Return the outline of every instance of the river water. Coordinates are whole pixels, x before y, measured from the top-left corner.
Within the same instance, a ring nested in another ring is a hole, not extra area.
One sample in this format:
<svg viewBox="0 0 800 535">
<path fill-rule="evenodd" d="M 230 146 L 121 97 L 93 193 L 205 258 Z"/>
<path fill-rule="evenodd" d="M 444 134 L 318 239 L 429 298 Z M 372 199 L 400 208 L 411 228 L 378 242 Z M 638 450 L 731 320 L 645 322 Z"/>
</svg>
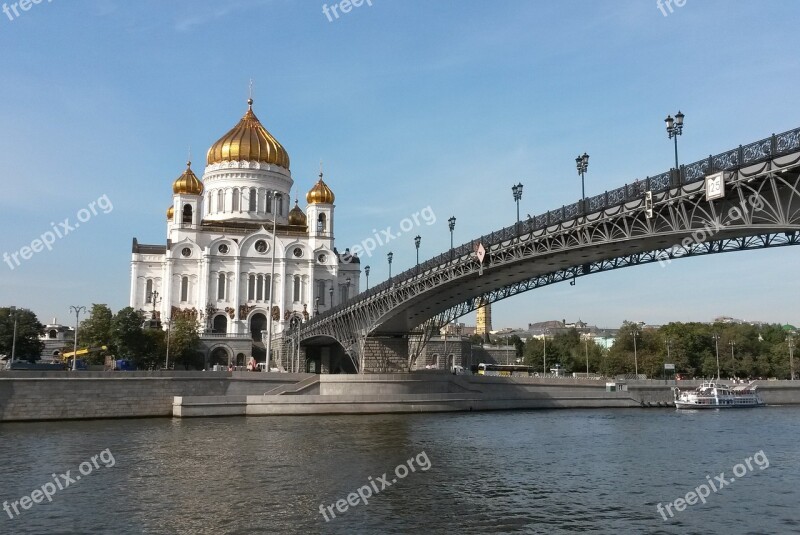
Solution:
<svg viewBox="0 0 800 535">
<path fill-rule="evenodd" d="M 800 426 L 800 409 L 772 407 L 752 410 L 685 412 L 657 409 L 575 410 L 359 416 L 114 420 L 0 425 L 3 460 L 0 469 L 0 500 L 7 501 L 10 512 L 0 511 L 0 533 L 23 534 L 61 533 L 236 534 L 285 533 L 644 533 L 695 534 L 800 533 Z M 708 493 L 705 502 L 676 509 L 675 501 L 691 492 Z"/>
</svg>

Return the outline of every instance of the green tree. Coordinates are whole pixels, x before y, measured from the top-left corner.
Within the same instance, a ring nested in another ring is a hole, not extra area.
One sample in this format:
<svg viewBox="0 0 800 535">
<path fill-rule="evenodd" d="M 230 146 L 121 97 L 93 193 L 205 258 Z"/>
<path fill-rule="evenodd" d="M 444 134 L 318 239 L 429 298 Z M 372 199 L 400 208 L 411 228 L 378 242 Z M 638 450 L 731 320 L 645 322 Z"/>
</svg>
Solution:
<svg viewBox="0 0 800 535">
<path fill-rule="evenodd" d="M 115 356 L 119 358 L 132 359 L 139 365 L 149 357 L 148 353 L 153 350 L 153 335 L 146 335 L 142 327 L 144 319 L 142 313 L 130 307 L 126 307 L 117 312 L 112 321 L 112 345 Z"/>
<path fill-rule="evenodd" d="M 187 369 L 191 368 L 202 369 L 203 365 L 203 360 L 202 355 L 198 352 L 199 346 L 199 337 L 196 321 L 190 320 L 183 318 L 176 318 L 170 327 L 169 342 L 170 363 Z"/>
<path fill-rule="evenodd" d="M 113 314 L 110 308 L 104 304 L 93 304 L 87 318 L 81 322 L 78 332 L 78 341 L 79 347 L 97 348 L 105 346 L 111 347 L 113 339 Z M 102 364 L 108 351 L 97 351 L 89 354 L 85 359 L 91 364 Z"/>
<path fill-rule="evenodd" d="M 43 326 L 33 312 L 27 309 L 6 307 L 0 309 L 0 354 L 6 355 L 10 358 L 15 339 L 16 343 L 14 348 L 16 360 L 39 361 L 44 345 L 38 338 L 43 330 Z M 16 319 L 16 340 L 14 336 L 14 325 Z"/>
</svg>

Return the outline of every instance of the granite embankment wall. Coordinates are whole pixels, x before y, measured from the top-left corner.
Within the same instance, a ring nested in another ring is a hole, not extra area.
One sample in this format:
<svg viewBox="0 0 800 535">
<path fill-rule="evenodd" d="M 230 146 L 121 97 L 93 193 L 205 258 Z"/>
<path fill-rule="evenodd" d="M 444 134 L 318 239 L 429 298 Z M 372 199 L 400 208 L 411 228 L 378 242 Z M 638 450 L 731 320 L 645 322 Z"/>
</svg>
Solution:
<svg viewBox="0 0 800 535">
<path fill-rule="evenodd" d="M 673 400 L 672 384 L 654 381 L 629 382 L 627 392 L 605 392 L 605 381 L 565 378 L 557 379 L 456 376 L 444 373 L 349 375 L 278 374 L 237 372 L 6 372 L 0 372 L 0 421 L 62 420 L 67 419 L 150 417 L 252 414 L 303 414 L 477 410 L 535 408 L 663 406 Z M 800 404 L 800 381 L 764 381 L 759 383 L 759 392 L 767 404 Z M 692 388 L 695 383 L 681 382 L 681 388 Z"/>
<path fill-rule="evenodd" d="M 5 371 L 0 374 L 0 421 L 51 420 L 96 418 L 118 418 L 171 416 L 174 396 L 186 396 L 261 395 L 282 385 L 293 385 L 310 374 L 277 374 L 234 372 L 52 372 Z"/>
</svg>

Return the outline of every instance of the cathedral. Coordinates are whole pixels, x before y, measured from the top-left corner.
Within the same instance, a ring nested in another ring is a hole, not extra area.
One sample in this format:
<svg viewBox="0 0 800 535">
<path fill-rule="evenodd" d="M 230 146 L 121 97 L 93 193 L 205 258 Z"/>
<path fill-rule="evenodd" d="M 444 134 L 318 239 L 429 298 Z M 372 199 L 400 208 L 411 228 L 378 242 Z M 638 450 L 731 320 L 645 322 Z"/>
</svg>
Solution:
<svg viewBox="0 0 800 535">
<path fill-rule="evenodd" d="M 268 321 L 272 321 L 273 341 L 293 321 L 306 321 L 312 315 L 325 311 L 359 292 L 360 266 L 358 256 L 351 256 L 348 250 L 340 254 L 334 246 L 334 195 L 320 171 L 319 179 L 305 196 L 305 211 L 299 206 L 297 197 L 291 205 L 292 180 L 289 155 L 283 146 L 267 131 L 255 115 L 251 98 L 246 112 L 239 123 L 209 148 L 201 180 L 193 171 L 191 161 L 172 185 L 172 201 L 167 210 L 166 244 L 142 245 L 134 238 L 132 249 L 130 307 L 143 311 L 150 324 L 165 328 L 178 317 L 196 321 L 206 365 L 243 365 L 252 357 L 264 362 Z M 278 344 L 273 342 L 272 366 L 282 367 L 276 353 Z"/>
</svg>

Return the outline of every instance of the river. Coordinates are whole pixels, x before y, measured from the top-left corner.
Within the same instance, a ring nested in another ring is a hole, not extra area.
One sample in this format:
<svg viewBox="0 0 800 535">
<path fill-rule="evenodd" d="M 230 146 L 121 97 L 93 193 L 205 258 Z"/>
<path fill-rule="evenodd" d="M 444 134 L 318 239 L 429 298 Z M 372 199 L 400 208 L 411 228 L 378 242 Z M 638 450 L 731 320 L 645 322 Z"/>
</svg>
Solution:
<svg viewBox="0 0 800 535">
<path fill-rule="evenodd" d="M 144 419 L 0 424 L 3 461 L 0 470 L 0 500 L 8 502 L 0 513 L 0 533 L 23 534 L 59 533 L 236 534 L 285 533 L 634 533 L 697 534 L 800 533 L 800 510 L 797 505 L 800 474 L 800 409 L 769 406 L 764 409 L 690 412 L 661 409 L 555 410 L 399 415 L 188 419 Z"/>
</svg>

